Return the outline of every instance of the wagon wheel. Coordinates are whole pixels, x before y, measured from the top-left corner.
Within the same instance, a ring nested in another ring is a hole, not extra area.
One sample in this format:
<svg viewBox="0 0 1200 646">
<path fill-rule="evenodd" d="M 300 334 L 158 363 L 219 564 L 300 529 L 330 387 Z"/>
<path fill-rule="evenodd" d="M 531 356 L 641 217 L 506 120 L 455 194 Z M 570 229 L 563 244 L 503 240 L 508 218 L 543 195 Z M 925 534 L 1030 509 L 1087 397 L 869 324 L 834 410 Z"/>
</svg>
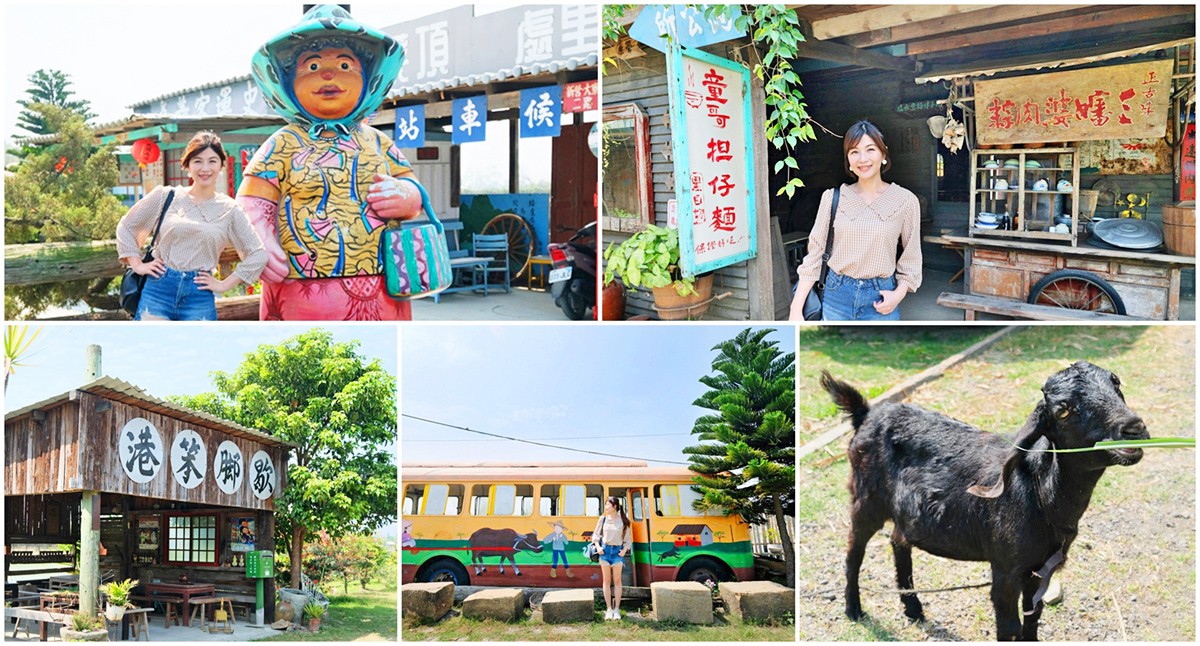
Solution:
<svg viewBox="0 0 1200 646">
<path fill-rule="evenodd" d="M 505 213 L 496 216 L 486 223 L 482 229 L 481 234 L 504 234 L 508 236 L 509 252 L 509 264 L 512 279 L 520 278 L 528 268 L 535 244 L 535 238 L 531 227 L 525 220 L 516 214 Z"/>
<path fill-rule="evenodd" d="M 1028 302 L 1032 304 L 1047 305 L 1076 310 L 1082 310 L 1121 315 L 1126 315 L 1126 308 L 1121 298 L 1112 286 L 1098 275 L 1088 272 L 1075 270 L 1060 270 L 1047 275 L 1037 282 L 1031 290 Z"/>
</svg>

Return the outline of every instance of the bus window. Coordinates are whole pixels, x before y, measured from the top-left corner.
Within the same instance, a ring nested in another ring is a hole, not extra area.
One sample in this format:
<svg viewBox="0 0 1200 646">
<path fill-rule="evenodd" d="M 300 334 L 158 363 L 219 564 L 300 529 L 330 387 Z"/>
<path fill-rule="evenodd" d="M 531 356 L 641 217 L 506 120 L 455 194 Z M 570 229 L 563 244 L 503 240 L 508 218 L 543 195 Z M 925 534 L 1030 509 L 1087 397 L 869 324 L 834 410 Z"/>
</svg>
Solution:
<svg viewBox="0 0 1200 646">
<path fill-rule="evenodd" d="M 424 506 L 419 512 L 424 515 L 458 515 L 464 490 L 463 485 L 456 485 L 434 484 L 427 487 Z"/>
<path fill-rule="evenodd" d="M 567 485 L 547 484 L 541 486 L 539 508 L 542 516 L 599 516 L 603 494 L 603 487 L 598 484 L 576 485 Z"/>
<path fill-rule="evenodd" d="M 504 485 L 476 485 L 472 488 L 471 501 L 471 514 L 478 516 L 488 515 L 495 516 L 528 516 L 533 514 L 533 485 Z"/>
<path fill-rule="evenodd" d="M 704 516 L 703 512 L 696 511 L 692 506 L 693 501 L 697 500 L 701 497 L 691 486 L 667 485 L 656 485 L 654 489 L 656 514 L 660 516 Z"/>
<path fill-rule="evenodd" d="M 417 485 L 411 484 L 406 486 L 405 491 L 405 495 L 403 507 L 403 515 L 409 515 L 418 513 L 423 496 L 424 490 L 424 485 Z"/>
<path fill-rule="evenodd" d="M 642 493 L 639 489 L 632 492 L 631 512 L 632 520 L 639 521 L 644 520 L 644 502 Z"/>
</svg>

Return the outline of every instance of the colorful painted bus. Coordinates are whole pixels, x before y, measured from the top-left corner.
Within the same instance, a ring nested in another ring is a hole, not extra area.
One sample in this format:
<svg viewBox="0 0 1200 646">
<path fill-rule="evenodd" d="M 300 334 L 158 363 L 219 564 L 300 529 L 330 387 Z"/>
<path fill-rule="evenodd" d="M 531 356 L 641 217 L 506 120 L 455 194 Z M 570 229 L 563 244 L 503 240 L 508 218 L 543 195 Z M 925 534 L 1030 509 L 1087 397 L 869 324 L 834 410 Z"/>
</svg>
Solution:
<svg viewBox="0 0 1200 646">
<path fill-rule="evenodd" d="M 753 555 L 748 524 L 738 515 L 696 512 L 691 505 L 699 496 L 691 487 L 693 473 L 684 467 L 649 467 L 641 461 L 567 463 L 454 465 L 406 465 L 401 468 L 403 493 L 401 552 L 402 582 L 454 581 L 457 585 L 509 585 L 563 587 L 599 587 L 600 569 L 583 554 L 608 495 L 622 499 L 632 524 L 633 550 L 627 557 L 622 579 L 625 585 L 647 586 L 654 581 L 750 580 L 753 575 Z M 566 547 L 555 555 L 553 546 Z"/>
</svg>

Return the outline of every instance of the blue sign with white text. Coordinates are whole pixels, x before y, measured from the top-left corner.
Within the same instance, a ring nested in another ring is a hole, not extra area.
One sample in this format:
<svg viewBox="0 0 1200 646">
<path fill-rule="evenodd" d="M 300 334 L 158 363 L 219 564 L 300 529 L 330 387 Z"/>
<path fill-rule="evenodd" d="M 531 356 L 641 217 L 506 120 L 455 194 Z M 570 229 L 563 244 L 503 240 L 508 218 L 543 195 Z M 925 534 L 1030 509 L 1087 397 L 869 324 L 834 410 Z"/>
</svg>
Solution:
<svg viewBox="0 0 1200 646">
<path fill-rule="evenodd" d="M 521 90 L 520 138 L 526 138 L 533 137 L 558 136 L 560 132 L 560 120 L 562 109 L 562 88 L 558 85 Z"/>
<path fill-rule="evenodd" d="M 687 5 L 646 5 L 628 30 L 630 38 L 666 53 L 668 37 L 684 47 L 699 48 L 747 35 L 743 30 L 735 28 L 734 23 L 740 12 L 724 17 L 707 18 L 704 14 L 704 7 L 695 7 Z"/>
<path fill-rule="evenodd" d="M 487 95 L 478 95 L 472 97 L 457 99 L 452 102 L 452 143 L 456 145 L 464 143 L 485 141 L 486 137 L 487 107 Z"/>
<path fill-rule="evenodd" d="M 425 145 L 425 105 L 415 105 L 397 108 L 395 112 L 394 143 L 401 148 L 417 148 Z"/>
</svg>

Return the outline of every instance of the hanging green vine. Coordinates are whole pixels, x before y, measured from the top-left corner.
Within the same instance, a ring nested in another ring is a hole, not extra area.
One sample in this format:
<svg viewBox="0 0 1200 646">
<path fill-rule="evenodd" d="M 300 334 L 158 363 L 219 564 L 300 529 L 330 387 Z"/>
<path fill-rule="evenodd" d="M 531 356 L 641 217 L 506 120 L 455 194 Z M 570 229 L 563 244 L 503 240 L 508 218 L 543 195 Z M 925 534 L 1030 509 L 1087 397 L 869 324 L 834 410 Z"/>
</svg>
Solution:
<svg viewBox="0 0 1200 646">
<path fill-rule="evenodd" d="M 785 155 L 773 166 L 776 174 L 786 169 L 786 181 L 776 194 L 792 197 L 796 189 L 803 187 L 804 182 L 792 173 L 800 170 L 794 152 L 799 143 L 815 140 L 814 122 L 808 114 L 799 76 L 790 62 L 797 57 L 799 44 L 805 41 L 796 12 L 783 5 L 688 5 L 701 9 L 708 20 L 732 19 L 736 27 L 748 33 L 756 47 L 750 48 L 756 53 L 765 50 L 759 61 L 753 63 L 752 72 L 763 84 L 767 109 L 765 135 L 770 144 Z M 633 5 L 604 5 L 603 10 L 603 38 L 613 43 L 626 31 L 620 20 Z"/>
</svg>

